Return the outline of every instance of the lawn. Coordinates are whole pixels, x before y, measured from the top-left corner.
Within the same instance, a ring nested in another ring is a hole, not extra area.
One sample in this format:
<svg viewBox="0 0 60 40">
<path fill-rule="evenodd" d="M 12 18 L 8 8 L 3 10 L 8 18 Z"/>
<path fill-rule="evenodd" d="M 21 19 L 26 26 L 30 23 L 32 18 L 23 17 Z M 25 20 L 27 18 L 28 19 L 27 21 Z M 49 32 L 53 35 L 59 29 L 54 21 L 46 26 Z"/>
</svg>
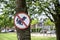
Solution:
<svg viewBox="0 0 60 40">
<path fill-rule="evenodd" d="M 17 40 L 17 37 L 15 33 L 0 33 L 0 40 Z M 32 35 L 31 40 L 56 40 L 56 38 L 54 37 L 37 37 L 33 36 Z"/>
<path fill-rule="evenodd" d="M 33 37 L 30 39 L 35 40 L 56 40 L 56 38 L 54 37 Z"/>
<path fill-rule="evenodd" d="M 1 33 L 0 36 L 0 40 L 17 40 L 16 34 L 14 33 Z"/>
</svg>

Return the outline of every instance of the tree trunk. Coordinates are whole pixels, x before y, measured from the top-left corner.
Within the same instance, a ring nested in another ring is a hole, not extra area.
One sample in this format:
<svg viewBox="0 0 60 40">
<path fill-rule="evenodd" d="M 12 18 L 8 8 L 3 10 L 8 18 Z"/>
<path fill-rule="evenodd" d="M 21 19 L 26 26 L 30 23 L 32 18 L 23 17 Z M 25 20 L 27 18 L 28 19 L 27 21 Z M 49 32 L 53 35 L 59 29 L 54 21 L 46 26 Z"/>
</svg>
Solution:
<svg viewBox="0 0 60 40">
<path fill-rule="evenodd" d="M 57 21 L 55 24 L 56 28 L 56 32 L 57 40 L 60 40 L 60 21 Z"/>
<path fill-rule="evenodd" d="M 53 15 L 55 16 L 53 16 L 55 21 L 56 33 L 57 40 L 60 40 L 60 5 L 58 0 L 56 0 L 55 6 L 55 10 L 56 14 Z"/>
<path fill-rule="evenodd" d="M 28 28 L 24 30 L 21 30 L 17 28 L 16 27 L 17 33 L 18 40 L 31 40 L 30 35 L 30 25 Z M 26 4 L 26 0 L 16 0 L 16 13 L 22 12 L 26 12 L 24 13 L 28 14 Z"/>
<path fill-rule="evenodd" d="M 1 26 L 0 28 L 0 34 L 1 32 Z"/>
<path fill-rule="evenodd" d="M 6 24 L 4 28 L 5 30 L 5 34 L 7 32 L 6 29 Z"/>
</svg>

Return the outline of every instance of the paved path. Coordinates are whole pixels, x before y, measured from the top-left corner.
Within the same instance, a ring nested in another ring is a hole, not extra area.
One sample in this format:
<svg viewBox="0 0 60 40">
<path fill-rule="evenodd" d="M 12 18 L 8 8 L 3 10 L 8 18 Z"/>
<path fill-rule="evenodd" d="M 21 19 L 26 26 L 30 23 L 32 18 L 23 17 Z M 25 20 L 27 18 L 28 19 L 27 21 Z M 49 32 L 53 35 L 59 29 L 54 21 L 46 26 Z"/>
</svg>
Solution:
<svg viewBox="0 0 60 40">
<path fill-rule="evenodd" d="M 31 33 L 31 36 L 43 36 L 52 37 L 56 37 L 56 35 L 54 34 L 45 34 L 35 33 Z"/>
</svg>

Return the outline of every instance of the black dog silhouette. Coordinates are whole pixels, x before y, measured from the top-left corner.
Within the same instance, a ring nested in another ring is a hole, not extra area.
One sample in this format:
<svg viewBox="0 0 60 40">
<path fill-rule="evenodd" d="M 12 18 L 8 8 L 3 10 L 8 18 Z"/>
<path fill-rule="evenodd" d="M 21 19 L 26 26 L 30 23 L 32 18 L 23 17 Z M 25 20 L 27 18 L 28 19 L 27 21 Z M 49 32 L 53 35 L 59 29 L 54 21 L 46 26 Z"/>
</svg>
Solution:
<svg viewBox="0 0 60 40">
<path fill-rule="evenodd" d="M 17 18 L 16 22 L 17 20 L 17 24 L 23 25 L 20 19 Z M 25 15 L 22 19 L 23 22 L 26 18 Z"/>
</svg>

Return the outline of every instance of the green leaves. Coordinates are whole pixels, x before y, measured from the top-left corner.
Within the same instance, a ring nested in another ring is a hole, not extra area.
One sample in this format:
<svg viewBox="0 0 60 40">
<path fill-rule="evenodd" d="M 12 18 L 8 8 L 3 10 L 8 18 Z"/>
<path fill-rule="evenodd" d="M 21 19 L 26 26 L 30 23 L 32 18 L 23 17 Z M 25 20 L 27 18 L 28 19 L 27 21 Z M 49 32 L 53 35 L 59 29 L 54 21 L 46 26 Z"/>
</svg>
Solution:
<svg viewBox="0 0 60 40">
<path fill-rule="evenodd" d="M 9 26 L 10 27 L 14 26 L 13 23 L 13 18 L 12 17 L 14 16 L 15 12 L 15 0 L 1 0 L 0 3 L 1 1 L 0 5 L 1 3 L 3 5 L 2 12 L 4 14 L 0 15 L 0 22 L 1 20 L 0 25 L 4 27 L 5 26 Z M 12 15 L 11 17 L 9 16 Z"/>
<path fill-rule="evenodd" d="M 54 23 L 49 20 L 51 19 L 46 19 L 46 22 L 45 20 L 44 25 L 49 26 L 47 25 L 54 26 Z"/>
<path fill-rule="evenodd" d="M 1 28 L 4 24 L 4 18 L 3 20 L 4 16 L 5 15 L 0 15 L 0 26 Z"/>
<path fill-rule="evenodd" d="M 38 23 L 38 20 L 36 18 L 31 21 L 31 25 L 33 25 Z"/>
</svg>

